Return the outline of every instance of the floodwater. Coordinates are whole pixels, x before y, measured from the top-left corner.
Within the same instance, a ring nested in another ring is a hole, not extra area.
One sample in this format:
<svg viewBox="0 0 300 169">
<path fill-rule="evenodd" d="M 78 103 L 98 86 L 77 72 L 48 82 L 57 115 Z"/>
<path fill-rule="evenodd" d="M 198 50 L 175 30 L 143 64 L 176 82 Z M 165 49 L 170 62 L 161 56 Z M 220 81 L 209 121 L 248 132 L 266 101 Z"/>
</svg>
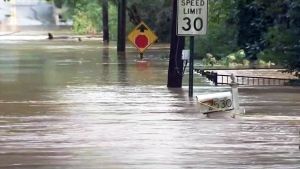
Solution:
<svg viewBox="0 0 300 169">
<path fill-rule="evenodd" d="M 130 45 L 125 55 L 117 54 L 115 44 L 104 48 L 100 42 L 91 40 L 79 42 L 73 41 L 49 41 L 38 40 L 34 41 L 0 41 L 0 168 L 7 169 L 118 169 L 165 169 L 224 168 L 228 169 L 239 168 L 267 168 L 290 169 L 300 167 L 299 135 L 300 127 L 300 92 L 300 88 L 284 87 L 260 88 L 244 87 L 239 89 L 240 93 L 241 109 L 245 109 L 246 114 L 239 119 L 226 118 L 207 118 L 197 112 L 196 100 L 188 98 L 188 75 L 184 76 L 184 87 L 180 89 L 168 89 L 166 85 L 168 60 L 164 59 L 167 54 L 167 46 L 154 46 L 144 55 L 150 66 L 137 65 L 138 54 L 134 48 Z M 215 87 L 203 77 L 195 74 L 195 95 L 229 90 L 229 87 Z"/>
</svg>

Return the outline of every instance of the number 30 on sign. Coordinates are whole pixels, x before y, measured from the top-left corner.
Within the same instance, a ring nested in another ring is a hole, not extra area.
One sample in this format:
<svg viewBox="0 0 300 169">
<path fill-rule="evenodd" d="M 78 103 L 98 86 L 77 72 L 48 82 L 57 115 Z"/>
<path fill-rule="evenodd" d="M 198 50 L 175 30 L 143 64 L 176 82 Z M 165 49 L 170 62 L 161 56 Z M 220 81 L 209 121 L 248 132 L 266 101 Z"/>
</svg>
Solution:
<svg viewBox="0 0 300 169">
<path fill-rule="evenodd" d="M 180 36 L 202 36 L 207 34 L 208 11 L 208 0 L 178 0 L 177 3 L 178 3 L 177 22 L 177 35 Z"/>
</svg>

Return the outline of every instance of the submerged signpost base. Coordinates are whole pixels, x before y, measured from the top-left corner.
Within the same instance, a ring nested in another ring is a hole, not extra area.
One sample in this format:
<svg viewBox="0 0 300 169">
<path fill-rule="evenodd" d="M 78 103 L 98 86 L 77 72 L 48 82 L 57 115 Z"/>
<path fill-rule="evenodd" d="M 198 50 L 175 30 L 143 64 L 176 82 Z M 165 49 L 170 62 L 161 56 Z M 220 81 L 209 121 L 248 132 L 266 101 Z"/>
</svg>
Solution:
<svg viewBox="0 0 300 169">
<path fill-rule="evenodd" d="M 191 36 L 190 39 L 190 51 L 189 66 L 189 97 L 193 97 L 193 79 L 194 63 L 194 36 Z"/>
<path fill-rule="evenodd" d="M 240 113 L 239 108 L 239 101 L 238 86 L 239 84 L 235 82 L 233 82 L 228 85 L 231 87 L 231 91 L 233 103 L 233 107 L 234 109 L 232 111 L 233 114 L 238 114 Z"/>
</svg>

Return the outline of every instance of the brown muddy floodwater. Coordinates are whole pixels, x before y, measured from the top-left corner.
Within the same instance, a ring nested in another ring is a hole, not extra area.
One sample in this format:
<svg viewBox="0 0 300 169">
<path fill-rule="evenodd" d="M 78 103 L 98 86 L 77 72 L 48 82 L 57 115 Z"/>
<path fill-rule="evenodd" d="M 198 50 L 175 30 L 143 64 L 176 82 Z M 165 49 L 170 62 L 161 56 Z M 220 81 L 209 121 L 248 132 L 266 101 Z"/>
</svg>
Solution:
<svg viewBox="0 0 300 169">
<path fill-rule="evenodd" d="M 240 89 L 241 108 L 246 110 L 246 116 L 239 119 L 222 118 L 214 119 L 208 119 L 197 112 L 195 99 L 189 99 L 187 86 L 188 76 L 184 77 L 184 89 L 166 89 L 166 82 L 168 61 L 160 58 L 166 54 L 168 50 L 158 50 L 155 45 L 145 56 L 151 65 L 147 68 L 137 67 L 138 54 L 134 48 L 129 48 L 126 57 L 117 54 L 114 43 L 108 48 L 102 46 L 100 41 L 84 41 L 80 43 L 73 41 L 5 41 L 1 41 L 0 48 L 0 168 L 7 169 L 145 169 L 175 169 L 224 168 L 228 169 L 259 168 L 272 168 L 285 169 L 300 168 L 299 136 L 300 114 L 300 88 L 285 87 L 259 88 L 244 87 Z M 214 87 L 206 79 L 195 74 L 195 95 L 229 90 L 229 87 Z"/>
</svg>

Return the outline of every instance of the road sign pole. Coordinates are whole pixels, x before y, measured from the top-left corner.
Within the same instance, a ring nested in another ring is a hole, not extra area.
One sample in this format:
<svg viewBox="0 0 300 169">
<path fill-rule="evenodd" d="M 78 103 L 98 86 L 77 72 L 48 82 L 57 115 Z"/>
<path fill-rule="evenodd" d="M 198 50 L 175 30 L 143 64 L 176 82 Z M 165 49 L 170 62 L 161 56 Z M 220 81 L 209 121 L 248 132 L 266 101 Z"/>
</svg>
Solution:
<svg viewBox="0 0 300 169">
<path fill-rule="evenodd" d="M 190 52 L 189 67 L 189 97 L 193 97 L 193 80 L 194 64 L 194 36 L 191 36 L 190 39 Z"/>
<path fill-rule="evenodd" d="M 177 35 L 180 36 L 189 36 L 190 38 L 190 50 L 189 71 L 189 97 L 193 97 L 193 83 L 194 61 L 194 36 L 203 36 L 207 35 L 208 21 L 208 0 L 199 0 L 195 1 L 181 0 L 177 0 L 177 4 L 178 8 L 177 13 Z"/>
<path fill-rule="evenodd" d="M 140 53 L 140 60 L 143 60 L 143 53 Z"/>
</svg>

